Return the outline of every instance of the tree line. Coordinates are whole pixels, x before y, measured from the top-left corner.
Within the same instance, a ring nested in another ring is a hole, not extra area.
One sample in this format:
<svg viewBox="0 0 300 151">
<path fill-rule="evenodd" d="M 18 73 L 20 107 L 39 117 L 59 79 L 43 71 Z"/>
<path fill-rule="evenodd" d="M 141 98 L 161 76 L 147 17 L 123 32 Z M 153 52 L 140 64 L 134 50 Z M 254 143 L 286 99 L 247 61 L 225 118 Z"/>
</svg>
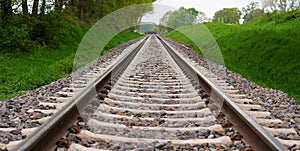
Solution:
<svg viewBox="0 0 300 151">
<path fill-rule="evenodd" d="M 173 11 L 169 11 L 161 18 L 157 29 L 160 32 L 165 32 L 182 26 L 186 26 L 199 23 L 206 22 L 223 22 L 229 24 L 239 24 L 243 19 L 243 23 L 249 22 L 257 18 L 262 17 L 268 15 L 274 15 L 286 12 L 297 11 L 300 7 L 300 0 L 263 0 L 262 3 L 263 7 L 259 9 L 259 3 L 255 2 L 252 2 L 245 7 L 244 6 L 241 10 L 237 8 L 224 8 L 216 12 L 211 20 L 207 16 L 206 18 L 206 14 L 193 8 L 186 8 L 182 7 L 177 10 Z M 300 14 L 292 15 L 293 16 L 300 17 Z"/>
<path fill-rule="evenodd" d="M 151 3 L 156 0 L 0 0 L 0 7 L 1 17 L 3 21 L 8 20 L 14 14 L 19 14 L 36 16 L 45 14 L 51 12 L 55 11 L 60 12 L 73 12 L 79 20 L 83 21 L 87 21 L 92 19 L 96 20 L 120 8 L 136 4 Z M 29 6 L 28 4 L 32 4 Z"/>
<path fill-rule="evenodd" d="M 272 11 L 282 12 L 293 11 L 299 9 L 300 5 L 300 0 L 262 0 L 262 4 L 263 10 L 269 11 L 273 12 Z"/>
<path fill-rule="evenodd" d="M 30 49 L 34 46 L 41 45 L 57 46 L 66 41 L 69 33 L 77 29 L 70 29 L 73 28 L 77 28 L 87 29 L 98 20 L 108 14 L 118 9 L 128 6 L 145 3 L 151 3 L 156 0 L 0 0 L 0 48 L 15 50 L 16 49 L 25 51 Z M 152 4 L 147 7 L 136 7 L 134 11 L 136 17 L 131 17 L 131 19 L 135 19 L 131 22 L 139 21 L 142 15 L 152 10 Z"/>
<path fill-rule="evenodd" d="M 237 8 L 225 8 L 216 12 L 213 18 L 213 21 L 223 21 L 224 23 L 237 24 L 238 24 L 240 19 L 243 19 L 243 23 L 246 23 L 253 20 L 254 19 L 263 16 L 267 14 L 276 14 L 294 11 L 299 10 L 300 6 L 300 0 L 262 0 L 262 8 L 259 8 L 259 3 L 255 2 L 252 2 L 248 5 L 240 10 Z"/>
</svg>

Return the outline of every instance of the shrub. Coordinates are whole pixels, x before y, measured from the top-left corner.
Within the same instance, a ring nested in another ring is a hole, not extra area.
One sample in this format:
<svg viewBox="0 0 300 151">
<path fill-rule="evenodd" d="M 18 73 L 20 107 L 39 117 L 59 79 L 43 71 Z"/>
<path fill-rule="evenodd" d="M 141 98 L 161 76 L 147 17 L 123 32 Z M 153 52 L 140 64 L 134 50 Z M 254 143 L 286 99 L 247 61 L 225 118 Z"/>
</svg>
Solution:
<svg viewBox="0 0 300 151">
<path fill-rule="evenodd" d="M 4 47 L 2 48 L 8 47 L 14 49 L 16 49 L 24 47 L 28 41 L 28 32 L 26 24 L 24 24 L 18 27 L 14 25 L 10 26 L 5 26 L 1 28 L 0 29 L 0 47 Z"/>
</svg>

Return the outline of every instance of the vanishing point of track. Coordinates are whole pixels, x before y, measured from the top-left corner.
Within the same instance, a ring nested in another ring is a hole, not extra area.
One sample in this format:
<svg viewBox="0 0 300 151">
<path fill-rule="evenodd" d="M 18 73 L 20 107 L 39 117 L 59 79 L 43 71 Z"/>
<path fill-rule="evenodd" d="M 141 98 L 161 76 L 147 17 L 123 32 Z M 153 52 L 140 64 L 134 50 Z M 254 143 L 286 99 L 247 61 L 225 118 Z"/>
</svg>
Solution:
<svg viewBox="0 0 300 151">
<path fill-rule="evenodd" d="M 145 38 L 130 46 L 113 62 L 106 68 L 96 68 L 78 78 L 68 87 L 59 92 L 60 96 L 49 98 L 56 101 L 55 105 L 60 108 L 53 115 L 46 120 L 28 136 L 17 144 L 15 150 L 85 150 L 89 149 L 128 150 L 136 149 L 145 150 L 188 150 L 192 149 L 199 150 L 240 150 L 288 150 L 285 146 L 289 143 L 274 137 L 276 129 L 263 127 L 261 123 L 275 123 L 281 120 L 265 119 L 268 113 L 259 111 L 259 106 L 251 103 L 251 100 L 244 99 L 224 81 L 216 79 L 217 83 L 211 81 L 212 77 L 206 77 L 203 72 L 199 71 L 192 63 L 160 37 L 153 35 Z M 279 130 L 281 132 L 294 132 L 289 129 Z M 290 140 L 296 145 L 300 144 L 297 140 Z"/>
</svg>

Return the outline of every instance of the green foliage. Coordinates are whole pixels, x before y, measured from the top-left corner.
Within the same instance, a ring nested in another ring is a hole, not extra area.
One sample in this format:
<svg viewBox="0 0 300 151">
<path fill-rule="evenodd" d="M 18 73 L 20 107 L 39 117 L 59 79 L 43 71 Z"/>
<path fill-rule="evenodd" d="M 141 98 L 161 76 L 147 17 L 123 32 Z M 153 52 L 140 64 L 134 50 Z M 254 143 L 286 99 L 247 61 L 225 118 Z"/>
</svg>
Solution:
<svg viewBox="0 0 300 151">
<path fill-rule="evenodd" d="M 65 69 L 61 63 L 66 63 L 65 58 L 70 58 L 74 57 L 74 52 L 72 52 L 72 49 L 75 49 L 74 46 L 67 49 L 62 47 L 57 50 L 50 50 L 49 48 L 43 47 L 38 48 L 34 51 L 23 53 L 25 52 L 14 53 L 14 55 L 10 57 L 6 57 L 5 59 L 1 60 L 0 67 L 1 76 L 0 96 L 1 99 L 6 99 L 12 97 L 16 95 L 21 94 L 22 91 L 27 90 L 33 89 L 39 86 L 44 85 L 51 82 L 51 81 L 61 77 L 66 74 L 70 72 Z M 2 52 L 2 56 L 10 52 Z M 72 63 L 72 58 L 68 64 Z"/>
<path fill-rule="evenodd" d="M 132 32 L 130 30 L 127 30 L 123 31 L 111 39 L 110 41 L 104 48 L 105 51 L 101 52 L 104 53 L 106 51 L 110 50 L 110 49 L 119 45 L 130 40 L 135 39 L 142 36 L 141 34 Z"/>
<path fill-rule="evenodd" d="M 85 29 L 75 28 L 71 28 L 65 32 L 73 33 L 64 38 L 71 40 L 65 45 L 61 45 L 56 48 L 51 48 L 44 46 L 39 47 L 35 48 L 35 50 L 27 52 L 22 52 L 0 51 L 0 100 L 6 99 L 20 95 L 25 91 L 30 90 L 51 83 L 51 82 L 60 78 L 66 76 L 72 72 L 73 63 L 78 44 L 83 36 Z M 107 50 L 129 40 L 134 39 L 141 36 L 141 35 L 137 33 L 133 33 L 127 30 L 127 31 L 122 32 L 111 40 L 107 46 L 105 47 Z"/>
<path fill-rule="evenodd" d="M 296 10 L 288 12 L 277 13 L 277 12 L 272 13 L 269 18 L 273 18 L 271 19 L 273 20 L 277 23 L 282 23 L 292 20 L 298 20 L 299 22 L 300 18 L 300 9 L 299 9 L 297 10 Z"/>
<path fill-rule="evenodd" d="M 65 20 L 68 16 L 67 14 L 63 14 L 56 12 L 51 12 L 51 13 L 37 17 L 36 16 L 22 15 L 17 15 L 12 17 L 11 20 L 6 22 L 4 26 L 2 23 L 0 30 L 1 34 L 0 35 L 0 47 L 2 50 L 19 51 L 30 51 L 41 46 L 46 45 L 53 48 L 57 47 L 62 44 L 66 44 L 74 39 L 79 37 L 71 37 L 71 39 L 67 39 L 68 35 L 73 33 L 73 30 L 76 30 L 76 28 L 82 28 L 76 24 L 70 23 Z"/>
<path fill-rule="evenodd" d="M 194 42 L 185 35 L 181 33 L 181 31 L 184 30 L 188 32 L 192 32 L 193 30 L 193 25 L 192 28 L 180 28 L 180 29 L 171 31 L 171 32 L 165 34 L 164 36 L 166 36 L 172 39 L 184 44 L 193 49 L 200 54 L 201 54 L 201 51 L 200 50 Z M 188 27 L 190 27 L 189 25 Z M 179 30 L 181 29 L 183 30 Z"/>
<path fill-rule="evenodd" d="M 4 47 L 16 49 L 22 47 L 27 43 L 28 39 L 28 33 L 26 25 L 21 25 L 20 27 L 12 26 L 5 26 L 0 28 L 0 48 L 6 46 Z"/>
<path fill-rule="evenodd" d="M 271 12 L 276 11 L 281 12 L 292 11 L 300 8 L 300 1 L 298 0 L 262 0 L 262 7 L 267 10 L 270 10 Z"/>
<path fill-rule="evenodd" d="M 51 3 L 46 4 L 46 0 L 34 0 L 32 5 L 27 5 L 27 1 L 16 1 L 8 0 L 6 1 L 0 1 L 0 48 L 13 51 L 19 50 L 22 51 L 29 51 L 44 45 L 55 48 L 63 44 L 67 44 L 73 39 L 67 39 L 68 35 L 73 33 L 71 28 L 78 28 L 78 26 L 83 26 L 83 28 L 88 28 L 102 17 L 120 8 L 136 4 L 149 3 L 144 5 L 133 6 L 130 15 L 132 15 L 129 22 L 136 23 L 140 20 L 142 15 L 152 10 L 153 9 L 151 4 L 152 0 L 133 1 L 129 0 L 116 1 L 116 0 L 111 1 L 107 0 L 88 0 L 84 1 L 70 0 L 56 0 Z M 11 5 L 12 1 L 16 5 L 22 6 L 22 10 L 17 9 L 13 10 Z M 40 1 L 43 5 L 38 5 Z M 32 10 L 29 14 L 27 10 Z M 54 7 L 55 9 L 50 9 Z"/>
<path fill-rule="evenodd" d="M 182 7 L 175 11 L 170 11 L 165 14 L 164 15 L 160 20 L 160 25 L 166 26 L 167 27 L 174 28 L 174 29 L 182 26 L 186 26 L 191 25 L 196 22 L 197 17 L 200 13 L 203 14 L 205 13 L 199 12 L 194 8 L 191 8 L 187 9 L 183 7 Z"/>
<path fill-rule="evenodd" d="M 0 99 L 6 99 L 20 94 L 25 90 L 30 90 L 45 84 L 49 83 L 70 73 L 72 69 L 75 53 L 78 46 L 86 31 L 97 21 L 102 17 L 120 8 L 136 4 L 147 3 L 153 2 L 153 0 L 144 0 L 140 1 L 134 0 L 57 0 L 34 0 L 30 1 L 24 0 L 0 0 L 0 91 Z M 107 50 L 120 44 L 121 43 L 141 36 L 140 34 L 124 31 L 114 38 L 105 48 Z M 152 5 L 148 4 L 141 7 L 133 7 L 135 12 L 130 21 L 137 23 L 143 14 L 152 10 Z M 26 2 L 34 2 L 30 5 Z M 13 8 L 13 6 L 18 6 L 18 8 Z"/>
<path fill-rule="evenodd" d="M 263 10 L 258 8 L 256 7 L 258 7 L 258 3 L 256 2 L 251 2 L 250 4 L 243 8 L 242 8 L 244 23 L 246 23 L 253 20 L 253 19 L 264 15 L 265 14 Z"/>
<path fill-rule="evenodd" d="M 110 13 L 118 9 L 129 6 L 137 4 L 143 4 L 147 3 L 147 5 L 132 6 L 132 10 L 131 15 L 135 15 L 130 17 L 137 19 L 136 20 L 132 20 L 132 22 L 135 22 L 144 14 L 152 10 L 153 9 L 151 3 L 155 1 L 153 0 L 91 0 L 73 1 L 67 0 L 67 4 L 65 9 L 66 9 L 74 13 L 79 19 L 81 21 L 91 24 L 93 24 L 101 18 Z"/>
<path fill-rule="evenodd" d="M 253 81 L 263 86 L 282 90 L 296 99 L 299 104 L 300 102 L 300 87 L 299 89 L 300 81 L 300 64 L 299 60 L 300 56 L 299 50 L 300 40 L 300 22 L 297 18 L 289 21 L 280 23 L 272 21 L 272 23 L 262 19 L 257 20 L 257 21 L 242 25 L 227 25 L 220 23 L 210 23 L 206 24 L 207 27 L 211 32 L 217 41 L 219 46 L 221 49 L 227 68 L 241 74 L 248 79 Z M 172 31 L 166 35 L 173 39 L 192 44 L 189 40 Z M 193 25 L 192 28 L 188 29 L 183 28 L 183 30 L 188 30 L 193 33 Z M 286 14 L 281 14 L 285 16 L 290 16 Z M 294 12 L 290 13 L 293 17 Z"/>
<path fill-rule="evenodd" d="M 78 31 L 79 25 L 72 23 L 67 22 L 66 20 L 72 17 L 68 14 L 65 14 L 57 12 L 52 12 L 48 14 L 41 16 L 36 24 L 33 25 L 33 29 L 36 29 L 31 32 L 30 38 L 40 43 L 41 44 L 46 44 L 47 46 L 54 47 L 58 46 L 62 44 L 67 44 L 75 38 L 79 38 L 78 37 L 72 37 L 68 36 L 71 35 L 77 36 L 72 33 L 74 33 L 73 29 Z M 84 34 L 81 31 L 80 35 Z M 67 39 L 68 37 L 72 39 Z"/>
<path fill-rule="evenodd" d="M 241 16 L 241 11 L 237 8 L 225 8 L 223 9 L 218 11 L 214 14 L 213 21 L 218 22 L 222 22 L 230 24 L 238 24 Z"/>
</svg>

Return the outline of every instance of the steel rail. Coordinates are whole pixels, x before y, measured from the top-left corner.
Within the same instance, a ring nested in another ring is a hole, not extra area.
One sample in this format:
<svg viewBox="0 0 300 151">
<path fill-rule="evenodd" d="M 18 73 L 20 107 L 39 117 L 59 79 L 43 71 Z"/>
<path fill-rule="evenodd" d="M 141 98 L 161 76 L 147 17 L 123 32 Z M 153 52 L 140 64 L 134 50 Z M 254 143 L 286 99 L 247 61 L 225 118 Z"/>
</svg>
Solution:
<svg viewBox="0 0 300 151">
<path fill-rule="evenodd" d="M 53 150 L 55 146 L 55 142 L 66 134 L 66 129 L 75 122 L 77 117 L 80 116 L 80 112 L 88 102 L 92 98 L 96 96 L 97 92 L 96 90 L 100 90 L 107 82 L 117 80 L 118 78 L 127 67 L 148 38 L 148 37 L 140 41 L 137 47 L 136 47 L 119 60 L 115 65 L 110 67 L 93 82 L 89 84 L 86 88 L 78 93 L 76 98 L 75 98 L 62 109 L 56 113 L 44 124 L 19 144 L 15 149 L 16 151 L 47 150 Z M 184 57 L 168 44 L 168 43 L 158 36 L 158 38 L 166 48 L 172 57 L 184 72 L 192 81 L 192 83 L 196 83 L 200 85 L 210 97 L 211 100 L 222 109 L 222 110 L 235 124 L 239 123 L 234 127 L 243 133 L 244 139 L 249 143 L 257 150 L 288 150 L 272 136 L 268 133 L 247 114 L 239 107 L 218 88 L 208 79 L 185 59 Z"/>
<path fill-rule="evenodd" d="M 206 94 L 210 96 L 210 102 L 214 101 L 214 104 L 220 108 L 227 116 L 227 117 L 233 121 L 233 123 L 238 123 L 238 125 L 234 126 L 237 129 L 242 132 L 245 137 L 244 139 L 253 146 L 256 150 L 260 150 L 265 151 L 270 150 L 277 151 L 283 151 L 288 149 L 284 146 L 277 140 L 267 132 L 256 122 L 242 109 L 228 97 L 216 86 L 192 65 L 176 50 L 168 44 L 165 40 L 158 36 L 158 38 L 163 44 L 169 53 L 184 72 L 191 78 L 192 82 L 196 82 L 204 89 Z"/>
<path fill-rule="evenodd" d="M 103 87 L 106 83 L 120 75 L 125 69 L 141 48 L 149 37 L 147 37 L 138 42 L 139 44 L 133 49 L 126 54 L 126 55 L 116 62 L 117 63 L 109 68 L 93 82 L 92 82 L 80 92 L 78 93 L 77 97 L 68 103 L 64 108 L 60 110 L 56 113 L 44 124 L 36 130 L 19 144 L 14 150 L 17 151 L 32 151 L 37 150 L 41 151 L 44 150 L 46 151 L 54 149 L 56 145 L 56 141 L 65 136 L 68 127 L 72 125 L 80 115 L 80 111 L 84 109 L 84 107 L 92 97 L 95 97 L 97 93 L 96 91 Z"/>
</svg>

